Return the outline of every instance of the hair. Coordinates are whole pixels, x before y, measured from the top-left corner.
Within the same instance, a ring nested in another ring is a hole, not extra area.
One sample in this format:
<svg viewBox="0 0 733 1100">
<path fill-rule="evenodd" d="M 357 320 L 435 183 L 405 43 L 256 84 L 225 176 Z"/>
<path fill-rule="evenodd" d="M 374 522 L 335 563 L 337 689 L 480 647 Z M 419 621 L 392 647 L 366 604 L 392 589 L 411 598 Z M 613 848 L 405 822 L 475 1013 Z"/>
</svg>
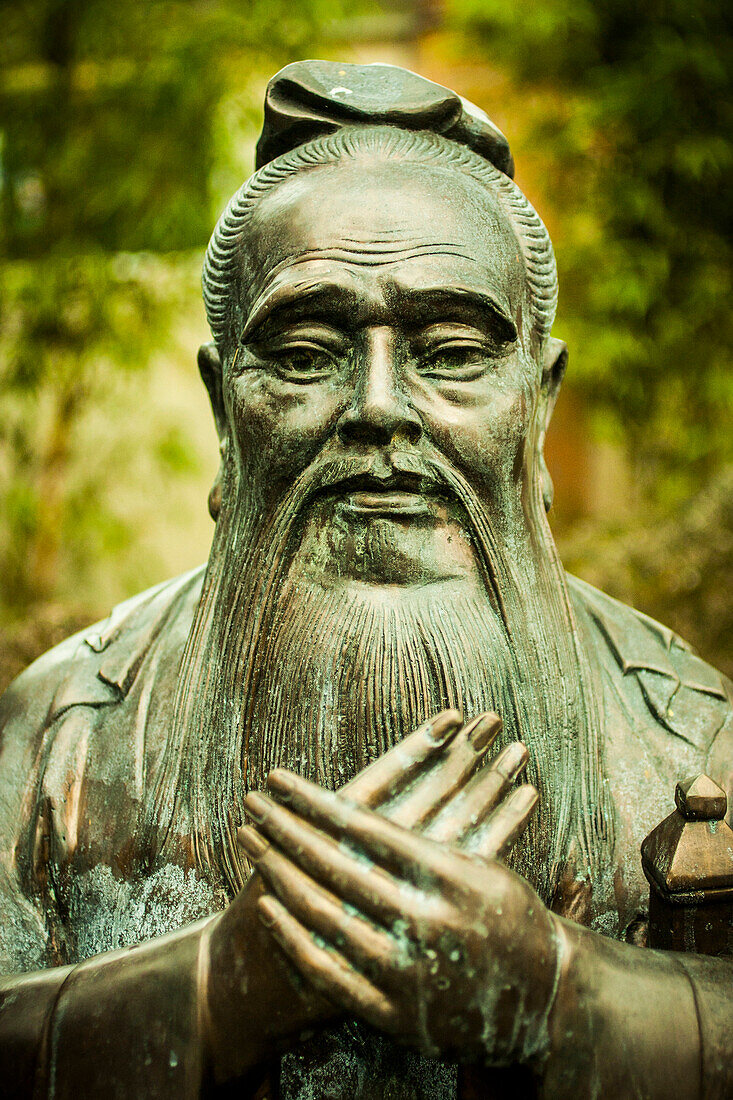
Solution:
<svg viewBox="0 0 733 1100">
<path fill-rule="evenodd" d="M 546 227 L 514 181 L 470 149 L 435 133 L 406 131 L 392 126 L 367 126 L 345 128 L 297 147 L 263 166 L 234 194 L 217 222 L 205 255 L 202 278 L 203 296 L 209 326 L 222 359 L 234 342 L 234 329 L 239 301 L 238 260 L 243 235 L 258 201 L 280 183 L 300 172 L 332 164 L 345 158 L 362 159 L 386 158 L 432 165 L 461 172 L 487 187 L 497 199 L 515 233 L 524 258 L 535 335 L 541 347 L 550 332 L 557 305 L 557 273 L 553 248 Z"/>
</svg>

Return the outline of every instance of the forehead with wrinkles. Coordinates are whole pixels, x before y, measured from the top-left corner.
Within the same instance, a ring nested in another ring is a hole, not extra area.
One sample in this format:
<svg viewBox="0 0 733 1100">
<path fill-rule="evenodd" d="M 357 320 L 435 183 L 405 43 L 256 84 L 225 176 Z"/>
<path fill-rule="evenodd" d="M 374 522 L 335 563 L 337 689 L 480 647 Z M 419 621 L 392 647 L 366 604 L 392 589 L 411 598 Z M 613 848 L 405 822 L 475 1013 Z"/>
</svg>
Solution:
<svg viewBox="0 0 733 1100">
<path fill-rule="evenodd" d="M 490 295 L 515 318 L 526 293 L 524 260 L 512 226 L 494 195 L 485 186 L 460 172 L 439 166 L 408 162 L 345 160 L 339 163 L 304 171 L 281 183 L 259 199 L 247 229 L 242 258 L 244 266 L 245 315 L 259 299 L 286 284 L 306 287 L 313 279 L 351 281 L 356 295 L 388 291 L 395 285 L 411 289 L 464 286 Z"/>
</svg>

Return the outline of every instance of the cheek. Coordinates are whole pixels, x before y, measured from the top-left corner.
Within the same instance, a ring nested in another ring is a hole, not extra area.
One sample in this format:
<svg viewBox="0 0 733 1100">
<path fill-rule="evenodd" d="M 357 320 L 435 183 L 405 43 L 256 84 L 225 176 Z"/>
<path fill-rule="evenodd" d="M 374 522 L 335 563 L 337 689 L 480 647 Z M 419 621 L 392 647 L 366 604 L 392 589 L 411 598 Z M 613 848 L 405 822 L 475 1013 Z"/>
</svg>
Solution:
<svg viewBox="0 0 733 1100">
<path fill-rule="evenodd" d="M 251 471 L 262 470 L 272 477 L 295 475 L 309 463 L 332 431 L 340 413 L 339 394 L 325 385 L 295 386 L 255 371 L 248 371 L 230 382 L 227 395 L 227 408 L 241 469 Z"/>
<path fill-rule="evenodd" d="M 423 415 L 430 434 L 442 451 L 466 473 L 474 485 L 482 484 L 491 489 L 507 489 L 519 483 L 533 406 L 532 395 L 528 388 L 503 386 L 485 382 L 469 394 L 466 390 L 450 392 L 447 387 L 434 393 Z"/>
</svg>

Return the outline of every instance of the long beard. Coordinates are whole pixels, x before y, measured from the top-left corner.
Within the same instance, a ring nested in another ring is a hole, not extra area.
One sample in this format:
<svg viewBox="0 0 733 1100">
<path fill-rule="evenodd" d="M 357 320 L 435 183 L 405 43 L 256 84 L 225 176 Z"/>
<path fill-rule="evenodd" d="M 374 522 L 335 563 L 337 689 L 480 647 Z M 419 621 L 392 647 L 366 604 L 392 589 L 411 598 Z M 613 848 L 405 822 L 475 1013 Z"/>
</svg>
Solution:
<svg viewBox="0 0 733 1100">
<path fill-rule="evenodd" d="M 289 575 L 305 510 L 320 485 L 350 473 L 344 461 L 316 462 L 302 475 L 266 523 L 252 504 L 253 495 L 230 467 L 225 480 L 222 507 L 202 594 L 181 664 L 172 731 L 146 810 L 150 849 L 162 860 L 188 845 L 202 874 L 217 879 L 231 896 L 241 888 L 251 869 L 236 844 L 236 828 L 244 821 L 243 799 L 248 790 L 262 788 L 269 770 L 281 765 L 335 790 L 436 711 L 455 706 L 467 716 L 494 709 L 504 720 L 503 742 L 521 738 L 531 751 L 526 777 L 541 790 L 539 809 L 509 860 L 549 902 L 574 840 L 584 867 L 597 869 L 611 840 L 605 811 L 599 724 L 586 657 L 582 651 L 566 585 L 537 489 L 532 495 L 534 541 L 521 576 L 488 514 L 462 475 L 441 458 L 430 460 L 431 475 L 458 501 L 470 530 L 485 584 L 486 599 L 468 596 L 444 604 L 438 586 L 426 586 L 415 599 L 407 589 L 388 602 L 382 593 L 290 583 Z"/>
<path fill-rule="evenodd" d="M 509 729 L 513 724 L 513 702 L 508 686 L 505 654 L 500 653 L 500 636 L 493 618 L 481 602 L 469 595 L 444 600 L 441 596 L 408 593 L 385 599 L 382 593 L 298 584 L 297 589 L 286 584 L 273 612 L 274 630 L 263 642 L 252 684 L 244 744 L 244 777 L 247 788 L 260 790 L 274 761 L 330 789 L 337 789 L 398 742 L 429 715 L 450 705 L 469 715 L 491 710 L 509 715 Z"/>
</svg>

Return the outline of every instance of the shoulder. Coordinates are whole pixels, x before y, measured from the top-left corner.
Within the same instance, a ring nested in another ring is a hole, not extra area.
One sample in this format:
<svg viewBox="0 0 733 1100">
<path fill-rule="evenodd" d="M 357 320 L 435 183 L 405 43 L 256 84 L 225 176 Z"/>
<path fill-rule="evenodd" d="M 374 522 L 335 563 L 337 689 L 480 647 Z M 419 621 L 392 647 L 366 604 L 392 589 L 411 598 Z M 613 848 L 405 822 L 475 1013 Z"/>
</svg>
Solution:
<svg viewBox="0 0 733 1100">
<path fill-rule="evenodd" d="M 149 590 L 116 607 L 106 620 L 82 631 L 45 654 L 17 678 L 0 701 L 0 904 L 24 905 L 23 898 L 36 897 L 50 921 L 64 892 L 73 859 L 116 866 L 115 859 L 129 850 L 129 838 L 136 822 L 147 758 L 146 709 L 152 699 L 169 692 L 200 594 L 203 568 Z"/>
<path fill-rule="evenodd" d="M 199 597 L 204 568 L 200 568 L 147 590 L 116 606 L 107 618 L 75 634 L 41 656 L 14 680 L 0 700 L 0 744 L 4 740 L 3 733 L 9 723 L 20 720 L 28 728 L 47 725 L 73 704 L 101 705 L 118 701 L 126 694 L 140 661 L 165 622 L 183 617 L 186 628 Z"/>
<path fill-rule="evenodd" d="M 718 782 L 730 783 L 733 760 L 733 685 L 725 676 L 700 658 L 689 644 L 664 625 L 608 596 L 579 579 L 569 576 L 568 581 L 574 604 L 591 626 L 594 653 L 631 710 L 660 733 L 668 736 L 670 745 L 682 741 L 696 749 Z"/>
<path fill-rule="evenodd" d="M 148 651 L 167 625 L 177 641 L 187 632 L 199 596 L 203 572 L 201 568 L 148 590 L 118 605 L 106 619 L 72 636 L 39 658 L 14 680 L 0 700 L 0 811 L 12 812 L 13 791 L 26 789 L 39 762 L 38 757 L 46 733 L 66 711 L 75 706 L 83 706 L 97 711 L 123 702 Z"/>
</svg>

